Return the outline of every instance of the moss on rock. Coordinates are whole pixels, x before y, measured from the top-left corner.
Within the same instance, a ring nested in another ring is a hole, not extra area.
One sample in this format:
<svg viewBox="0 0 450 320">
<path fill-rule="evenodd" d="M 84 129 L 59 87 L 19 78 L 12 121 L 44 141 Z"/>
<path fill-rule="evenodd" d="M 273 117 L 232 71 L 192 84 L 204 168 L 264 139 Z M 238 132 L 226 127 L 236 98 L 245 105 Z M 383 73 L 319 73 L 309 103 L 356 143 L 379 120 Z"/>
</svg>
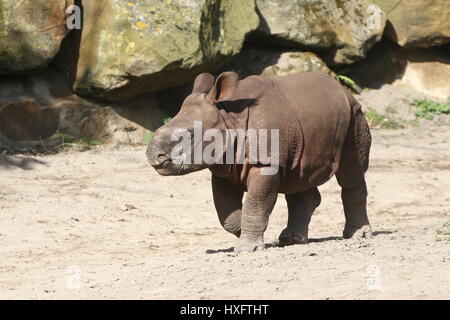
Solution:
<svg viewBox="0 0 450 320">
<path fill-rule="evenodd" d="M 77 93 L 86 96 L 109 100 L 119 100 L 188 82 L 198 73 L 219 66 L 226 58 L 237 54 L 240 50 L 247 33 L 256 28 L 258 24 L 254 0 L 235 1 L 231 0 L 216 1 L 212 0 L 157 1 L 153 0 L 130 1 L 108 0 L 85 2 L 84 7 L 85 16 L 76 77 L 74 88 Z"/>
</svg>

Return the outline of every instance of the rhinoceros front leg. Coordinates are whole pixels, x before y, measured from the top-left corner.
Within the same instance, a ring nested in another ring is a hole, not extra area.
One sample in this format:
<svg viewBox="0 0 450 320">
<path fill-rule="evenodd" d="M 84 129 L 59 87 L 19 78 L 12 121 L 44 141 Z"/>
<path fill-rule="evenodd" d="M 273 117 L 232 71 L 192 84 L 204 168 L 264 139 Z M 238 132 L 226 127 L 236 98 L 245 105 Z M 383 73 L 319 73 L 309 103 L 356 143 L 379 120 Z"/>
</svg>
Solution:
<svg viewBox="0 0 450 320">
<path fill-rule="evenodd" d="M 212 188 L 215 207 L 221 224 L 225 230 L 239 237 L 241 233 L 241 218 L 242 206 L 243 190 L 237 187 L 230 182 L 228 178 L 220 177 L 212 175 Z"/>
<path fill-rule="evenodd" d="M 317 187 L 315 187 L 300 193 L 286 195 L 286 199 L 288 206 L 288 225 L 281 233 L 279 237 L 279 242 L 280 246 L 284 246 L 296 244 L 306 244 L 308 241 L 308 227 L 313 213 L 315 209 L 321 202 L 321 197 Z"/>
<path fill-rule="evenodd" d="M 247 194 L 242 211 L 241 224 L 241 234 L 233 250 L 237 253 L 246 252 L 252 252 L 258 250 L 264 249 L 264 238 L 263 236 L 268 224 L 269 216 L 272 211 L 276 201 L 279 189 L 280 181 L 280 177 L 278 173 L 274 175 L 263 175 L 264 171 L 260 168 L 252 168 L 249 172 L 247 180 Z"/>
</svg>

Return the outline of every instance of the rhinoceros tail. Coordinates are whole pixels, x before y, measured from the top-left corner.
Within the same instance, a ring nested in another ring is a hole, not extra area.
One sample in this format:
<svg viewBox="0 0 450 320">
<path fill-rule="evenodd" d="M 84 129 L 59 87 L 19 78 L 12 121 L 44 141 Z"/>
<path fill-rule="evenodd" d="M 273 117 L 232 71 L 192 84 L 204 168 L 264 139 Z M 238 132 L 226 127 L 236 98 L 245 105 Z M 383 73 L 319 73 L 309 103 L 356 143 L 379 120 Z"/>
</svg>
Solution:
<svg viewBox="0 0 450 320">
<path fill-rule="evenodd" d="M 354 112 L 355 124 L 355 141 L 359 159 L 360 165 L 364 172 L 368 169 L 369 162 L 369 158 L 371 143 L 371 136 L 368 124 L 364 114 L 361 109 L 361 106 Z"/>
<path fill-rule="evenodd" d="M 346 92 L 349 101 L 352 109 L 352 113 L 353 131 L 354 142 L 360 168 L 365 172 L 368 168 L 369 162 L 369 156 L 371 144 L 371 136 L 369 127 L 366 118 L 358 101 L 347 91 Z"/>
</svg>

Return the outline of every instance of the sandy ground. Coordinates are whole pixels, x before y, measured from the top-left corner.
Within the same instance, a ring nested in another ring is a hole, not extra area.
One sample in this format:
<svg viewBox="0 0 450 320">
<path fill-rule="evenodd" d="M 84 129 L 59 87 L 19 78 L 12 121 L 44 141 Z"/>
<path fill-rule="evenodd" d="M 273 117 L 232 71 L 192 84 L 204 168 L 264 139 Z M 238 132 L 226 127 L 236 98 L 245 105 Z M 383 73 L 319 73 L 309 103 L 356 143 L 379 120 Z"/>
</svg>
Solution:
<svg viewBox="0 0 450 320">
<path fill-rule="evenodd" d="M 374 238 L 362 241 L 341 239 L 344 220 L 339 188 L 334 179 L 321 187 L 322 203 L 313 217 L 310 227 L 311 244 L 282 248 L 276 247 L 276 240 L 287 221 L 287 208 L 282 194 L 276 204 L 265 238 L 267 249 L 262 252 L 235 256 L 232 251 L 235 238 L 221 229 L 213 207 L 209 171 L 204 171 L 181 177 L 160 177 L 145 162 L 145 147 L 100 147 L 84 152 L 72 151 L 28 160 L 25 156 L 0 160 L 0 298 L 73 299 L 77 298 L 200 299 L 428 299 L 450 299 L 450 236 L 439 235 L 436 231 L 450 220 L 450 124 L 441 124 L 401 130 L 373 130 L 374 139 L 370 168 L 367 174 L 369 193 L 369 215 L 375 234 Z"/>
</svg>

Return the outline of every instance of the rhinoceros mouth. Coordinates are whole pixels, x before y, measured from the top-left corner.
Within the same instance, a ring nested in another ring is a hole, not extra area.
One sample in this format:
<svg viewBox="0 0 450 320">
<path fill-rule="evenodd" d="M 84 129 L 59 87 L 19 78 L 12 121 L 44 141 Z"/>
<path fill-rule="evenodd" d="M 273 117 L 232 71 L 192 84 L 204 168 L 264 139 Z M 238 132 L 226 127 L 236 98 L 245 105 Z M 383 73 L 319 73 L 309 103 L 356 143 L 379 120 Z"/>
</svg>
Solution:
<svg viewBox="0 0 450 320">
<path fill-rule="evenodd" d="M 155 168 L 155 169 L 159 175 L 165 176 L 169 176 L 178 175 L 174 170 L 166 168 Z"/>
<path fill-rule="evenodd" d="M 165 176 L 181 175 L 183 172 L 184 167 L 182 163 L 176 163 L 169 158 L 162 160 L 156 165 L 152 165 L 155 170 L 156 170 L 158 174 Z"/>
<path fill-rule="evenodd" d="M 170 158 L 165 157 L 161 159 L 161 156 L 159 160 L 158 158 L 158 162 L 159 163 L 151 165 L 156 169 L 160 169 L 169 167 L 172 162 Z"/>
</svg>

